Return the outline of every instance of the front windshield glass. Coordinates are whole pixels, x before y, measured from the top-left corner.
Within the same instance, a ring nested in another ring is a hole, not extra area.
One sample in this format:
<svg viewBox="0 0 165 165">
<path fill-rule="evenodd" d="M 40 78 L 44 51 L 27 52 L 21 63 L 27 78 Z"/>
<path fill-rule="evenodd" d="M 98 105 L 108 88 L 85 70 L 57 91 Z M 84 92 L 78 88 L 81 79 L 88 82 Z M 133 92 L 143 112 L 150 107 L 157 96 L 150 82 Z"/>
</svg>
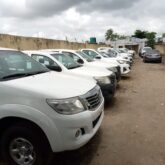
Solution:
<svg viewBox="0 0 165 165">
<path fill-rule="evenodd" d="M 109 56 L 104 52 L 98 52 L 105 58 L 109 58 Z"/>
<path fill-rule="evenodd" d="M 159 51 L 150 49 L 148 49 L 147 53 L 150 54 L 159 54 Z"/>
<path fill-rule="evenodd" d="M 91 58 L 91 57 L 80 51 L 76 51 L 76 54 L 77 52 L 80 56 L 81 54 L 81 58 L 82 57 L 88 61 L 89 62 L 95 61 Z"/>
<path fill-rule="evenodd" d="M 118 49 L 116 50 L 120 53 L 126 53 L 126 51 L 122 49 Z"/>
<path fill-rule="evenodd" d="M 124 48 L 122 49 L 126 51 L 124 52 L 126 52 L 130 51 L 126 48 Z"/>
<path fill-rule="evenodd" d="M 110 50 L 110 48 L 106 54 L 110 57 L 117 57 L 117 52 L 114 50 Z"/>
<path fill-rule="evenodd" d="M 18 51 L 4 50 L 0 50 L 0 79 L 1 81 L 18 78 L 24 77 L 41 73 L 47 72 L 49 71 L 46 67 L 42 66 L 42 65 L 31 58 L 27 55 L 23 53 Z"/>
<path fill-rule="evenodd" d="M 147 51 L 152 51 L 152 48 L 148 47 L 144 48 L 144 51 L 149 52 Z"/>
<path fill-rule="evenodd" d="M 89 50 L 83 50 L 83 53 L 87 54 L 89 56 L 94 59 L 95 57 L 99 55 L 99 53 L 98 55 L 95 51 Z"/>
<path fill-rule="evenodd" d="M 117 53 L 121 53 L 119 49 L 114 49 L 113 51 Z"/>
<path fill-rule="evenodd" d="M 109 57 L 112 57 L 110 58 L 115 57 L 116 57 L 116 54 L 115 54 L 111 52 L 106 52 L 105 54 Z"/>
<path fill-rule="evenodd" d="M 68 56 L 64 54 L 51 54 L 52 56 L 62 64 L 68 69 L 72 69 L 76 68 L 81 67 L 81 65 L 74 61 L 74 59 L 69 56 Z"/>
<path fill-rule="evenodd" d="M 128 52 L 124 49 L 120 49 L 120 52 L 122 53 L 126 53 Z"/>
</svg>

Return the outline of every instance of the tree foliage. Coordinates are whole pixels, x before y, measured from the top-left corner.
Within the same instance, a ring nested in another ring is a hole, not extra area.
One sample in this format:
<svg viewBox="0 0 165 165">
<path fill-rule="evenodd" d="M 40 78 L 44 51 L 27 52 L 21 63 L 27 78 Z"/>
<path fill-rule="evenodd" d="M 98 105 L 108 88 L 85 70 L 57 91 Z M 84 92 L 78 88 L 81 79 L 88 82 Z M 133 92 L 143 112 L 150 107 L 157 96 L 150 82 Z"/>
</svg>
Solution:
<svg viewBox="0 0 165 165">
<path fill-rule="evenodd" d="M 133 38 L 134 37 L 142 39 L 146 38 L 147 31 L 137 30 L 134 32 Z"/>
<path fill-rule="evenodd" d="M 164 34 L 163 32 L 162 37 L 165 38 L 165 33 Z"/>
<path fill-rule="evenodd" d="M 153 48 L 154 48 L 155 44 L 156 34 L 156 32 L 147 32 L 146 36 L 147 40 L 147 45 Z"/>
<path fill-rule="evenodd" d="M 118 37 L 119 36 L 115 33 L 114 33 L 113 29 L 109 29 L 106 31 L 105 38 L 107 40 L 115 41 Z"/>
<path fill-rule="evenodd" d="M 139 38 L 142 39 L 147 39 L 147 46 L 149 46 L 153 48 L 154 48 L 156 36 L 156 32 L 151 32 L 139 30 L 136 30 L 134 33 L 133 37 Z"/>
<path fill-rule="evenodd" d="M 118 33 L 114 33 L 113 29 L 108 29 L 105 34 L 105 38 L 108 42 L 108 40 L 115 41 L 119 39 L 126 39 L 126 36 L 117 34 Z"/>
</svg>

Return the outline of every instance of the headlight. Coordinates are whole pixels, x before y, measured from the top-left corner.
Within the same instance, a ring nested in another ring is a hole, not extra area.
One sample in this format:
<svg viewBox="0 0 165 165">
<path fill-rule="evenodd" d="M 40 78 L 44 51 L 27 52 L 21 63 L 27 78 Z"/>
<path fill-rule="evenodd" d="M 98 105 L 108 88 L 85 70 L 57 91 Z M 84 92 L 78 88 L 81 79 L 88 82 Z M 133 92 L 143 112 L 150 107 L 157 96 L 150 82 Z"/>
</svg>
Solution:
<svg viewBox="0 0 165 165">
<path fill-rule="evenodd" d="M 97 82 L 101 84 L 110 84 L 111 82 L 112 81 L 108 78 L 110 77 L 94 77 Z"/>
<path fill-rule="evenodd" d="M 108 68 L 108 70 L 113 72 L 116 73 L 117 72 L 117 68 L 115 67 L 110 67 L 112 68 Z"/>
<path fill-rule="evenodd" d="M 122 60 L 117 60 L 118 63 L 123 64 L 126 62 Z"/>
<path fill-rule="evenodd" d="M 61 114 L 70 115 L 79 113 L 83 111 L 85 111 L 85 109 L 83 105 L 79 99 L 78 97 L 74 97 L 76 98 L 64 99 L 58 100 L 52 99 L 48 99 L 46 100 L 49 106 L 50 106 L 57 112 Z"/>
</svg>

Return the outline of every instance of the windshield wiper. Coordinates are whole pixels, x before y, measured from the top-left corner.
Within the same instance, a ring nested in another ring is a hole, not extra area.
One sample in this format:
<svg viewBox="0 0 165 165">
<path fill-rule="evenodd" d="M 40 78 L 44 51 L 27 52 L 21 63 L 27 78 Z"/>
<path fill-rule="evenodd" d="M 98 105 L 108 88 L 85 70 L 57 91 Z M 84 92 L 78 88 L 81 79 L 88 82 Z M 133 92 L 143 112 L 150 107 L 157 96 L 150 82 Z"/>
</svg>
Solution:
<svg viewBox="0 0 165 165">
<path fill-rule="evenodd" d="M 32 75 L 29 73 L 15 73 L 17 74 L 13 74 L 2 77 L 1 79 L 5 79 L 17 77 L 24 77 Z"/>
<path fill-rule="evenodd" d="M 38 71 L 36 72 L 22 73 L 17 73 L 5 76 L 1 78 L 2 80 L 12 78 L 21 77 L 25 77 L 34 75 L 44 73 L 48 71 Z"/>
<path fill-rule="evenodd" d="M 77 65 L 79 66 L 74 66 L 67 69 L 73 69 L 78 68 L 83 66 L 81 65 Z"/>
<path fill-rule="evenodd" d="M 32 75 L 40 74 L 48 72 L 49 71 L 37 71 L 35 72 L 34 72 L 28 73 Z"/>
</svg>

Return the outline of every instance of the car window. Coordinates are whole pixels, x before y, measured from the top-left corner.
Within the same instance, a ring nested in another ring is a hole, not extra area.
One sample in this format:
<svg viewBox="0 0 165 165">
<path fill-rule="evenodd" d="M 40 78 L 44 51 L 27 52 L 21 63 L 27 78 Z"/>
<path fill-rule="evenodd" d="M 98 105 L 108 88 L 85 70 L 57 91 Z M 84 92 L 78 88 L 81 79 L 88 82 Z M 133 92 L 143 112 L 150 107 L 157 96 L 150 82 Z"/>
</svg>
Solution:
<svg viewBox="0 0 165 165">
<path fill-rule="evenodd" d="M 40 72 L 45 72 L 50 71 L 44 67 L 40 64 L 31 58 L 27 55 L 21 52 L 17 51 L 13 51 L 1 50 L 0 53 L 0 78 L 1 80 L 3 76 L 4 77 L 12 75 L 19 75 L 17 74 L 24 76 L 28 75 L 28 73 L 30 74 Z M 12 78 L 18 78 L 17 76 L 13 76 Z"/>
<path fill-rule="evenodd" d="M 108 52 L 115 57 L 117 56 L 117 52 L 115 50 L 111 49 L 109 49 Z"/>
<path fill-rule="evenodd" d="M 77 55 L 78 54 L 89 62 L 95 61 L 93 59 L 93 58 L 84 53 L 80 51 L 76 51 Z"/>
<path fill-rule="evenodd" d="M 93 58 L 95 58 L 98 54 L 95 52 L 91 50 L 83 50 L 83 54 L 84 53 Z"/>
<path fill-rule="evenodd" d="M 107 55 L 109 57 L 117 57 L 117 53 L 113 50 L 109 49 L 106 53 L 105 51 L 105 55 Z"/>
<path fill-rule="evenodd" d="M 148 51 L 152 51 L 152 48 L 148 47 L 142 49 L 147 52 Z"/>
<path fill-rule="evenodd" d="M 31 57 L 45 66 L 59 66 L 57 63 L 50 58 L 43 55 L 36 54 L 32 54 Z"/>
<path fill-rule="evenodd" d="M 55 53 L 57 54 L 51 54 L 52 56 L 53 57 L 66 67 L 68 69 L 72 69 L 77 68 L 83 66 L 74 61 L 74 59 L 69 56 L 65 54 L 59 54 Z"/>
<path fill-rule="evenodd" d="M 81 59 L 81 58 L 73 53 L 69 52 L 61 52 L 64 54 L 74 59 L 75 63 L 76 62 L 80 59 Z"/>
</svg>

